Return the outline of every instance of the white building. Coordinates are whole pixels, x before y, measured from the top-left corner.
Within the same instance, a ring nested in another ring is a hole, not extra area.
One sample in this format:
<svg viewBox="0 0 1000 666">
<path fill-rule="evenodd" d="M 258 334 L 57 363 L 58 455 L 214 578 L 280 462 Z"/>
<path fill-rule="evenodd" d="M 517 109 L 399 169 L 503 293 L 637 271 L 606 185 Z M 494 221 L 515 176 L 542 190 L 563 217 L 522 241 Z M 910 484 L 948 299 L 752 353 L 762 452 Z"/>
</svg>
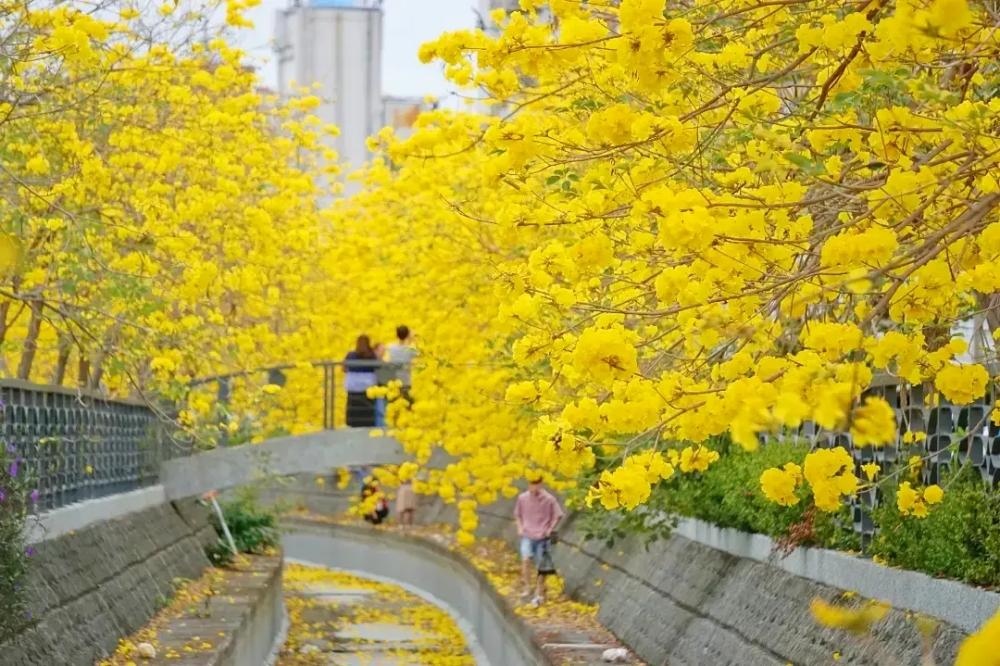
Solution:
<svg viewBox="0 0 1000 666">
<path fill-rule="evenodd" d="M 394 128 L 396 135 L 402 138 L 406 138 L 412 134 L 412 125 L 421 112 L 431 109 L 434 105 L 426 103 L 422 98 L 391 96 L 383 96 L 383 116 L 382 125 Z"/>
<path fill-rule="evenodd" d="M 296 3 L 278 13 L 275 39 L 279 95 L 295 94 L 301 86 L 319 85 L 314 93 L 323 100 L 316 113 L 324 122 L 337 124 L 341 133 L 332 143 L 347 171 L 363 166 L 369 155 L 365 140 L 383 127 L 384 117 L 381 80 L 382 24 L 383 14 L 380 0 L 311 0 L 304 4 Z"/>
<path fill-rule="evenodd" d="M 497 24 L 491 19 L 491 12 L 497 9 L 502 9 L 509 13 L 519 8 L 519 0 L 478 0 L 478 5 L 476 11 L 480 20 L 479 28 L 490 34 L 497 34 L 499 31 Z"/>
</svg>

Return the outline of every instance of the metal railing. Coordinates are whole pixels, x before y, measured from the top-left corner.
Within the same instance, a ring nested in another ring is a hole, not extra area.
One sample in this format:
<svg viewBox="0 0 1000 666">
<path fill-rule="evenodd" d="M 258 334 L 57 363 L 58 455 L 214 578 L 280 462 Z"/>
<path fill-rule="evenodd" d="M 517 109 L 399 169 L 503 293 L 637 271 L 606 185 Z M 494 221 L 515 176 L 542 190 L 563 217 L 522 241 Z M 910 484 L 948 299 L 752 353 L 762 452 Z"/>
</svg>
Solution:
<svg viewBox="0 0 1000 666">
<path fill-rule="evenodd" d="M 953 405 L 942 398 L 928 405 L 926 397 L 936 394 L 929 385 L 909 385 L 880 378 L 863 394 L 862 403 L 868 395 L 884 398 L 896 413 L 897 439 L 883 446 L 857 446 L 849 432 L 826 430 L 811 422 L 804 422 L 800 428 L 762 438 L 765 442 L 774 440 L 799 441 L 821 448 L 843 447 L 850 453 L 855 465 L 855 474 L 859 479 L 866 480 L 862 466 L 874 462 L 880 466 L 879 481 L 893 474 L 904 475 L 908 470 L 911 457 L 916 456 L 920 461 L 919 482 L 925 485 L 941 483 L 949 474 L 964 468 L 977 472 L 988 487 L 1000 487 L 1000 428 L 990 418 L 995 407 L 995 395 L 988 391 L 983 397 L 968 405 Z M 852 528 L 862 537 L 863 546 L 869 542 L 876 530 L 872 513 L 884 500 L 882 489 L 877 486 L 862 490 L 851 499 Z M 923 437 L 907 442 L 907 433 L 923 433 Z"/>
<path fill-rule="evenodd" d="M 38 510 L 47 510 L 75 502 L 144 487 L 157 482 L 159 465 L 163 460 L 191 453 L 193 446 L 179 437 L 181 430 L 144 403 L 109 399 L 93 392 L 0 379 L 0 439 L 38 488 Z M 902 474 L 912 456 L 920 457 L 920 483 L 938 483 L 960 467 L 977 472 L 988 486 L 1000 486 L 1000 426 L 991 421 L 996 397 L 991 393 L 969 405 L 958 406 L 942 401 L 927 405 L 930 387 L 878 381 L 865 394 L 883 397 L 896 412 L 898 439 L 882 447 L 856 446 L 849 432 L 825 430 L 809 422 L 794 430 L 762 438 L 765 442 L 777 439 L 800 441 L 819 447 L 842 446 L 852 454 L 858 478 L 864 478 L 862 465 L 873 462 L 881 466 L 880 479 L 895 473 Z M 344 367 L 400 369 L 400 365 L 374 361 L 319 361 L 306 366 L 290 364 L 272 366 L 202 378 L 190 383 L 194 387 L 216 383 L 216 399 L 224 405 L 230 398 L 233 382 L 240 377 L 262 376 L 268 383 L 283 385 L 289 369 L 315 368 L 323 393 L 323 429 L 335 429 L 339 380 Z M 881 489 L 875 488 L 862 491 L 851 500 L 853 526 L 866 542 L 875 533 L 872 512 L 883 500 Z M 908 431 L 926 433 L 916 441 L 906 441 Z"/>
<path fill-rule="evenodd" d="M 374 370 L 389 369 L 395 373 L 404 368 L 405 364 L 373 360 L 333 361 L 323 360 L 308 363 L 304 365 L 322 371 L 321 388 L 323 397 L 322 418 L 322 426 L 324 430 L 331 430 L 337 427 L 336 413 L 339 381 L 344 373 L 337 370 L 373 368 Z M 304 368 L 303 364 L 281 364 L 222 374 L 196 379 L 189 384 L 192 388 L 214 383 L 216 387 L 216 399 L 221 406 L 228 404 L 232 395 L 234 380 L 256 376 L 266 377 L 267 383 L 284 387 L 286 380 L 286 372 Z"/>
<path fill-rule="evenodd" d="M 159 478 L 159 467 L 163 461 L 192 453 L 195 447 L 175 422 L 142 402 L 111 398 L 96 392 L 58 386 L 40 385 L 18 380 L 0 380 L 0 445 L 6 449 L 8 459 L 16 464 L 19 475 L 26 475 L 33 489 L 37 489 L 37 511 L 46 511 L 77 502 L 121 493 L 157 484 Z M 261 374 L 268 383 L 283 385 L 285 372 L 302 366 L 287 364 L 202 378 L 192 382 L 192 386 L 217 383 L 216 399 L 224 405 L 229 399 L 234 379 Z M 339 368 L 345 367 L 345 361 L 320 361 L 310 365 L 321 370 L 324 429 L 335 429 Z M 374 361 L 350 361 L 346 365 L 358 368 L 397 368 L 401 365 Z"/>
<path fill-rule="evenodd" d="M 0 399 L 3 404 L 0 423 L 0 437 L 10 459 L 15 460 L 20 475 L 25 473 L 38 494 L 37 509 L 41 511 L 57 508 L 71 503 L 137 489 L 156 483 L 160 464 L 163 460 L 190 452 L 183 442 L 174 439 L 172 426 L 143 403 L 109 399 L 96 393 L 55 386 L 44 386 L 16 380 L 0 380 Z"/>
</svg>

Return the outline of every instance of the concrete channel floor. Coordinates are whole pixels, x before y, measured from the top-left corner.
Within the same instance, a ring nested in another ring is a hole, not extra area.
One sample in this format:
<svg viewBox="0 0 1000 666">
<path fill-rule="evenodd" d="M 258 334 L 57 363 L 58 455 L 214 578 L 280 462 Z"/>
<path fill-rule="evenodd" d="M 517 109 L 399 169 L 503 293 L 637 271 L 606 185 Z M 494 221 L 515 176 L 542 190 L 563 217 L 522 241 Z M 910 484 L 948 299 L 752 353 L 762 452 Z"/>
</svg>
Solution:
<svg viewBox="0 0 1000 666">
<path fill-rule="evenodd" d="M 435 640 L 447 640 L 446 636 L 421 632 L 411 625 L 385 621 L 364 621 L 351 612 L 363 608 L 362 618 L 381 615 L 396 616 L 412 604 L 380 599 L 377 593 L 370 589 L 326 583 L 307 584 L 289 594 L 315 604 L 302 618 L 312 625 L 326 624 L 331 631 L 308 640 L 299 650 L 300 654 L 314 655 L 315 663 L 344 665 L 391 666 L 426 664 L 426 660 L 420 656 L 423 645 Z M 604 663 L 600 657 L 603 651 L 615 644 L 593 642 L 593 637 L 586 633 L 559 628 L 541 632 L 547 641 L 546 645 L 554 663 L 562 665 L 594 666 Z M 422 600 L 416 599 L 416 605 L 427 604 Z"/>
<path fill-rule="evenodd" d="M 296 572 L 312 568 L 293 565 L 285 592 L 291 623 L 289 638 L 277 661 L 278 666 L 298 666 L 304 664 L 386 666 L 418 666 L 447 655 L 447 663 L 457 666 L 476 663 L 463 649 L 461 635 L 449 616 L 426 601 L 395 586 L 372 581 L 329 570 L 328 575 L 312 574 L 318 580 L 295 582 Z"/>
</svg>

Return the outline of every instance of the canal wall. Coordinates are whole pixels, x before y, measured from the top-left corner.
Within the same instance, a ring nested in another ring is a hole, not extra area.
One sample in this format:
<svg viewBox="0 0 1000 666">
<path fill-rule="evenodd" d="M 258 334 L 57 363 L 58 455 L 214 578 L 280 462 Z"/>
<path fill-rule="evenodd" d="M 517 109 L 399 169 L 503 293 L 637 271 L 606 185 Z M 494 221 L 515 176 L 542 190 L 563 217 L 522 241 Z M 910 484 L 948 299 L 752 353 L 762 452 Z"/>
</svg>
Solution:
<svg viewBox="0 0 1000 666">
<path fill-rule="evenodd" d="M 0 644 L 0 665 L 89 666 L 114 652 L 119 639 L 141 628 L 172 595 L 175 579 L 199 577 L 209 564 L 203 548 L 217 538 L 206 511 L 192 502 L 154 505 L 110 520 L 77 524 L 74 530 L 68 522 L 60 523 L 60 535 L 46 539 L 44 532 L 34 532 L 31 561 L 26 583 L 29 606 L 22 630 Z M 86 510 L 78 516 L 90 516 Z"/>
<path fill-rule="evenodd" d="M 0 642 L 0 666 L 90 666 L 114 653 L 121 639 L 143 628 L 174 594 L 181 579 L 197 579 L 211 566 L 204 549 L 218 540 L 207 508 L 192 500 L 165 502 L 161 486 L 69 505 L 47 513 L 30 523 L 28 533 L 32 555 L 25 585 L 29 607 L 20 631 Z M 157 639 L 161 661 L 169 649 L 182 655 L 187 666 L 261 666 L 276 649 L 284 618 L 280 557 L 254 559 L 249 570 L 233 573 L 219 593 L 162 627 Z M 195 635 L 204 638 L 193 643 L 209 642 L 212 648 L 186 652 Z"/>
<path fill-rule="evenodd" d="M 648 663 L 679 665 L 746 666 L 784 666 L 789 664 L 850 664 L 860 666 L 921 663 L 921 637 L 912 620 L 914 612 L 925 613 L 939 621 L 932 648 L 937 664 L 952 664 L 961 640 L 1000 608 L 1000 595 L 954 582 L 936 579 L 918 573 L 887 568 L 847 554 L 819 549 L 800 549 L 784 559 L 775 554 L 775 544 L 766 537 L 721 529 L 700 521 L 683 520 L 671 537 L 648 547 L 638 539 L 627 539 L 610 547 L 584 539 L 571 515 L 561 531 L 554 557 L 571 597 L 599 605 L 599 620 Z M 868 639 L 857 639 L 842 631 L 820 627 L 812 618 L 808 605 L 813 598 L 833 599 L 847 592 L 891 602 L 895 608 Z M 318 513 L 337 514 L 347 506 L 351 496 L 327 483 L 317 485 L 315 476 L 290 478 L 269 493 L 269 499 Z M 509 501 L 485 508 L 480 515 L 479 535 L 517 541 Z M 454 508 L 422 497 L 416 518 L 423 523 L 454 520 Z"/>
</svg>

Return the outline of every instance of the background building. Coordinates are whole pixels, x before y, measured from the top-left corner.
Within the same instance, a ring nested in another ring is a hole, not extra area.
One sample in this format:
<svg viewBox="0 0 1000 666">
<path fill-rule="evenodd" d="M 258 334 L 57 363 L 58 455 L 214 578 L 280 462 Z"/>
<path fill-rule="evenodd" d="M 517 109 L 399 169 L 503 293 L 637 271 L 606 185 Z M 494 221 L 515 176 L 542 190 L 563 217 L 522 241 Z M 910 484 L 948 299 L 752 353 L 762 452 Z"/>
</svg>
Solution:
<svg viewBox="0 0 1000 666">
<path fill-rule="evenodd" d="M 508 12 L 515 10 L 519 8 L 519 0 L 478 0 L 477 12 L 481 21 L 480 28 L 489 33 L 493 33 L 497 32 L 497 27 L 490 17 L 490 13 L 497 9 L 503 9 Z"/>
<path fill-rule="evenodd" d="M 396 135 L 403 138 L 410 136 L 413 124 L 421 112 L 431 109 L 433 105 L 428 103 L 421 98 L 393 96 L 383 96 L 383 120 L 382 125 L 392 127 L 395 131 Z"/>
<path fill-rule="evenodd" d="M 381 78 L 382 24 L 383 15 L 380 0 L 312 0 L 305 4 L 296 4 L 279 12 L 275 29 L 275 49 L 277 54 L 278 92 L 283 95 L 294 94 L 300 86 L 319 85 L 314 93 L 323 100 L 316 114 L 325 122 L 337 124 L 341 134 L 332 142 L 348 170 L 360 167 L 369 158 L 365 140 L 382 128 L 384 119 Z"/>
</svg>

